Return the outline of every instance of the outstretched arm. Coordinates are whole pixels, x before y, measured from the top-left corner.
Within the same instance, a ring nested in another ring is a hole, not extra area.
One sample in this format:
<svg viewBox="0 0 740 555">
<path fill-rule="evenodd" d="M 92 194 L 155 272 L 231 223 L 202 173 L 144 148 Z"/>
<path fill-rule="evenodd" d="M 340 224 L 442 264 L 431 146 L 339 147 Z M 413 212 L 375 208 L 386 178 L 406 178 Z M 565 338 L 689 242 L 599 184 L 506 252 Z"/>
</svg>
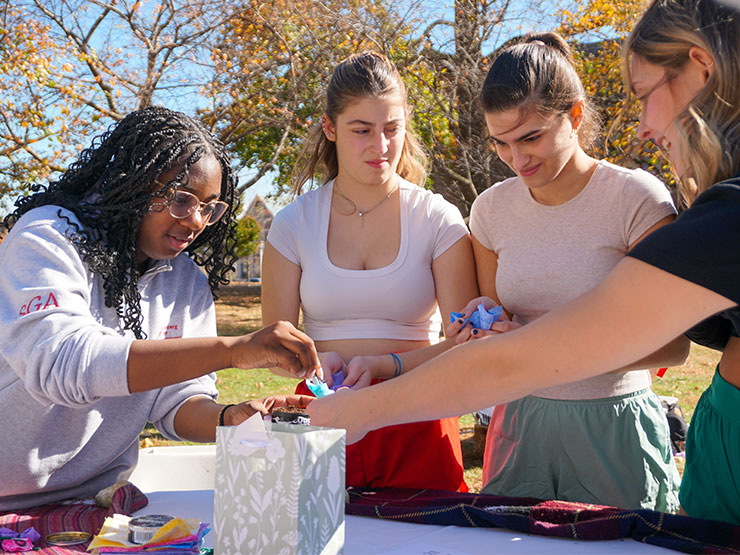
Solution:
<svg viewBox="0 0 740 555">
<path fill-rule="evenodd" d="M 635 259 L 626 257 L 600 285 L 568 304 L 515 331 L 461 345 L 419 367 L 416 371 L 387 383 L 355 392 L 345 390 L 312 403 L 308 409 L 313 424 L 346 428 L 348 442 L 358 441 L 367 431 L 393 424 L 433 419 L 462 414 L 491 405 L 512 401 L 540 388 L 576 381 L 622 367 L 658 349 L 700 320 L 737 304 L 723 296 Z"/>
<path fill-rule="evenodd" d="M 220 414 L 225 405 L 219 404 L 208 397 L 199 396 L 187 400 L 180 408 L 175 418 L 175 426 L 178 436 L 186 440 L 198 442 L 210 442 L 215 441 L 216 428 Z M 305 395 L 278 395 L 255 400 L 247 401 L 226 408 L 223 415 L 224 426 L 236 426 L 257 412 L 263 415 L 269 414 L 276 408 L 290 406 L 306 407 L 313 398 Z"/>
<path fill-rule="evenodd" d="M 278 367 L 295 376 L 316 371 L 319 365 L 318 355 L 311 339 L 288 322 L 277 322 L 251 334 L 234 337 L 219 337 L 187 338 L 164 340 L 136 340 L 131 343 L 128 359 L 128 385 L 131 393 L 159 388 L 204 375 L 210 372 L 231 367 L 246 369 L 265 367 Z"/>
</svg>

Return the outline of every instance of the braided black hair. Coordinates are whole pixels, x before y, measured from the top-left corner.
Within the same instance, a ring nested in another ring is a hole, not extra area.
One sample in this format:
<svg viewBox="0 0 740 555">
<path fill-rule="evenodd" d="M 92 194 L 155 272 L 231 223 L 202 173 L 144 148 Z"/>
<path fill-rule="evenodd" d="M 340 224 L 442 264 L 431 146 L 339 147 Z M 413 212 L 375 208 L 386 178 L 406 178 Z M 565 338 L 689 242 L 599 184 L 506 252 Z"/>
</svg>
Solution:
<svg viewBox="0 0 740 555">
<path fill-rule="evenodd" d="M 9 228 L 24 214 L 33 208 L 46 205 L 56 205 L 74 212 L 84 227 L 75 226 L 68 238 L 76 247 L 89 269 L 103 278 L 106 306 L 116 308 L 125 328 L 132 330 L 137 338 L 144 338 L 138 285 L 139 272 L 136 253 L 137 233 L 153 199 L 163 199 L 176 185 L 187 182 L 190 167 L 204 156 L 214 156 L 221 165 L 221 200 L 230 205 L 223 217 L 212 225 L 206 227 L 187 249 L 188 255 L 206 271 L 211 289 L 214 293 L 219 285 L 228 283 L 228 275 L 236 261 L 235 214 L 238 209 L 235 178 L 224 146 L 197 121 L 181 113 L 160 107 L 150 107 L 131 113 L 92 141 L 90 148 L 83 150 L 78 158 L 58 180 L 45 187 L 37 184 L 31 186 L 32 194 L 16 201 L 16 210 L 5 218 L 3 225 Z M 160 176 L 173 168 L 180 168 L 178 175 L 159 190 L 153 186 Z"/>
</svg>

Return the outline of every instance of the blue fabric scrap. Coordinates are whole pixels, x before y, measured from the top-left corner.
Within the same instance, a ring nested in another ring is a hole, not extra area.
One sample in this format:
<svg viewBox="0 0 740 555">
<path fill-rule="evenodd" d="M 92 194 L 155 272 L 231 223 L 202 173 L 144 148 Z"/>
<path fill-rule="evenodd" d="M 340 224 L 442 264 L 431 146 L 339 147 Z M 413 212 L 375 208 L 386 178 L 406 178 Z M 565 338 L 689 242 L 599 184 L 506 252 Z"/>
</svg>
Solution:
<svg viewBox="0 0 740 555">
<path fill-rule="evenodd" d="M 482 302 L 473 313 L 465 321 L 464 325 L 466 325 L 470 322 L 477 329 L 490 330 L 493 323 L 497 322 L 503 313 L 503 307 L 500 305 L 490 309 L 486 310 Z M 463 317 L 463 313 L 451 312 L 451 323 Z"/>
<path fill-rule="evenodd" d="M 306 380 L 306 384 L 310 391 L 314 394 L 316 398 L 320 398 L 334 393 L 323 380 L 322 380 L 315 375 L 310 379 Z"/>
</svg>

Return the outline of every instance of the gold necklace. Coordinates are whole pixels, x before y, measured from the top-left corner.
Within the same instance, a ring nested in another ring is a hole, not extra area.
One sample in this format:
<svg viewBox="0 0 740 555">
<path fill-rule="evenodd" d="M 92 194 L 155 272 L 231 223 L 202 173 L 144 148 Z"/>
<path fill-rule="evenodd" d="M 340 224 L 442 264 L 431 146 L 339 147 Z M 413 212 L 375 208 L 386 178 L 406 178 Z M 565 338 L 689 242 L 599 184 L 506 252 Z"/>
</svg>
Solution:
<svg viewBox="0 0 740 555">
<path fill-rule="evenodd" d="M 369 209 L 362 211 L 358 209 L 356 203 L 353 201 L 342 192 L 336 180 L 335 179 L 334 188 L 341 197 L 352 205 L 352 211 L 345 215 L 350 216 L 356 212 L 361 219 L 361 224 L 364 228 L 364 216 L 377 208 L 395 192 L 398 187 L 398 180 L 395 185 L 382 199 Z"/>
</svg>

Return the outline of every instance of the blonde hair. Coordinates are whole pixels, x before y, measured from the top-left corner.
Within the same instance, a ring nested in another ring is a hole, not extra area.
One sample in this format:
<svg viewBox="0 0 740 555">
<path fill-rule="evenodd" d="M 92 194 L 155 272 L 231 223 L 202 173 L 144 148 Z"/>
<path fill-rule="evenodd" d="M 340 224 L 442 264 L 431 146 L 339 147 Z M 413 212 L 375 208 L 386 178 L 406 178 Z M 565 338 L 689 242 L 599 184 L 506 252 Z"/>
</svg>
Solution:
<svg viewBox="0 0 740 555">
<path fill-rule="evenodd" d="M 626 90 L 632 91 L 630 67 L 632 56 L 637 55 L 650 63 L 664 68 L 668 79 L 678 75 L 689 59 L 689 50 L 696 45 L 710 53 L 714 61 L 714 70 L 705 86 L 677 118 L 678 146 L 682 159 L 686 162 L 687 175 L 679 178 L 679 192 L 689 204 L 696 195 L 704 191 L 714 183 L 731 177 L 737 173 L 740 165 L 740 23 L 736 8 L 717 0 L 653 0 L 636 24 L 623 46 L 622 67 Z"/>
<path fill-rule="evenodd" d="M 483 110 L 488 113 L 495 113 L 519 107 L 523 117 L 532 110 L 541 115 L 568 113 L 577 101 L 582 100 L 585 105 L 582 122 L 578 130 L 579 145 L 587 151 L 599 135 L 601 123 L 598 114 L 591 104 L 574 66 L 572 52 L 567 42 L 558 33 L 527 34 L 515 44 L 506 48 L 497 55 L 485 79 L 480 97 Z"/>
<path fill-rule="evenodd" d="M 426 178 L 426 155 L 410 128 L 410 114 L 405 86 L 395 65 L 383 55 L 375 52 L 364 52 L 347 57 L 333 71 L 326 93 L 326 116 L 335 124 L 339 115 L 352 103 L 365 97 L 378 98 L 398 95 L 404 106 L 406 117 L 406 129 L 402 151 L 396 172 L 403 178 L 418 185 L 423 185 Z M 337 176 L 338 168 L 336 143 L 327 139 L 320 123 L 314 127 L 304 148 L 297 161 L 294 173 L 294 191 L 299 194 L 304 184 L 320 173 L 322 183 L 326 183 Z"/>
</svg>

